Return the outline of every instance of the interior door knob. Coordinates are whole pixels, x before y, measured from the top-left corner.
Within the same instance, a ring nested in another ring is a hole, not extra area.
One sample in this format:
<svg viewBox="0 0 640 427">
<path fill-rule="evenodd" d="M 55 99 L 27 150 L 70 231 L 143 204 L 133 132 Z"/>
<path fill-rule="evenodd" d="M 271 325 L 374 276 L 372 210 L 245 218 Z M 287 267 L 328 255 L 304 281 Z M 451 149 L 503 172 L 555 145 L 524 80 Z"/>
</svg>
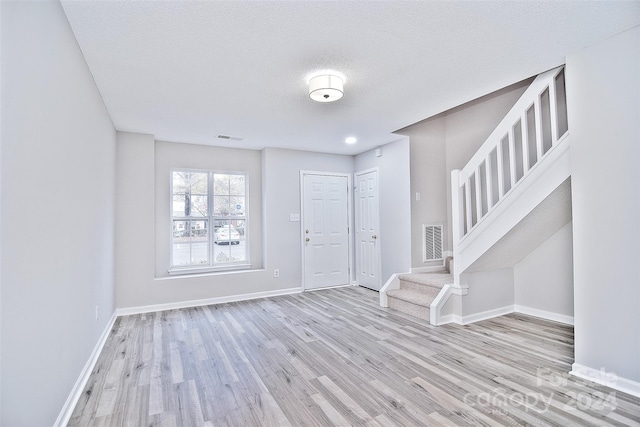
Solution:
<svg viewBox="0 0 640 427">
<path fill-rule="evenodd" d="M 373 240 L 377 239 L 377 235 L 372 235 L 372 239 L 375 239 Z"/>
<path fill-rule="evenodd" d="M 308 237 L 304 239 L 306 240 L 304 241 L 309 242 L 310 240 L 310 238 Z"/>
</svg>

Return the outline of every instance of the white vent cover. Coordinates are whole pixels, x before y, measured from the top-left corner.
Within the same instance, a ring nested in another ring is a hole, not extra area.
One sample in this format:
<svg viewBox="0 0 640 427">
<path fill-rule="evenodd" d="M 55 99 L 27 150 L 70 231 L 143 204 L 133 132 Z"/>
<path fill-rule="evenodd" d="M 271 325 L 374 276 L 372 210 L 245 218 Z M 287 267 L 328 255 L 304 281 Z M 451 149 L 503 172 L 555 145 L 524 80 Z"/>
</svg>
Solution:
<svg viewBox="0 0 640 427">
<path fill-rule="evenodd" d="M 443 225 L 426 225 L 422 224 L 423 250 L 423 262 L 438 260 L 443 260 L 443 240 L 442 236 L 443 230 Z"/>
</svg>

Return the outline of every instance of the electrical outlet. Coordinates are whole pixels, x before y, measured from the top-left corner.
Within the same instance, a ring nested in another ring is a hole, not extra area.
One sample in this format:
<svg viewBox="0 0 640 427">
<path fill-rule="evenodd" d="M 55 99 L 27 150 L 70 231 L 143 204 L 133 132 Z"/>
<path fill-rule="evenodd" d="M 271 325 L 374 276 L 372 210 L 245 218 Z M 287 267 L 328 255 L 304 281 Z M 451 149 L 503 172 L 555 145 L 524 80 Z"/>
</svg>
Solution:
<svg viewBox="0 0 640 427">
<path fill-rule="evenodd" d="M 279 273 L 279 269 L 275 269 L 273 273 L 273 277 L 275 278 L 279 278 L 280 274 Z"/>
<path fill-rule="evenodd" d="M 99 308 L 97 305 L 95 308 L 95 317 L 96 323 L 99 319 Z"/>
</svg>

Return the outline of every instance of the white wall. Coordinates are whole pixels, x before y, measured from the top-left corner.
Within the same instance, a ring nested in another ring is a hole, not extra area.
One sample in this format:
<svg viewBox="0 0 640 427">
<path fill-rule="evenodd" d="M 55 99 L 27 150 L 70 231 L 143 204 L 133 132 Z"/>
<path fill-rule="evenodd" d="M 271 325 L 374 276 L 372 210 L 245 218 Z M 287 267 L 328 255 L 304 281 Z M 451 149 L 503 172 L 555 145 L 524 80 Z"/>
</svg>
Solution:
<svg viewBox="0 0 640 427">
<path fill-rule="evenodd" d="M 596 370 L 602 369 L 635 382 L 640 382 L 640 238 L 640 102 L 640 26 L 630 30 L 567 57 L 567 96 L 571 140 L 575 300 L 575 363 Z"/>
<path fill-rule="evenodd" d="M 376 157 L 374 149 L 355 156 L 355 172 L 379 167 L 380 218 L 380 234 L 382 273 L 382 285 L 386 282 L 392 274 L 409 271 L 411 264 L 411 230 L 410 175 L 410 144 L 408 137 L 382 146 L 382 157 Z"/>
<path fill-rule="evenodd" d="M 52 425 L 57 417 L 114 310 L 114 244 L 115 131 L 61 7 L 58 2 L 2 2 L 2 163 L 1 167 L 3 228 L 1 238 L 2 336 L 2 425 Z M 96 306 L 100 315 L 99 321 L 94 318 Z"/>
<path fill-rule="evenodd" d="M 300 290 L 302 282 L 300 235 L 300 222 L 289 222 L 289 213 L 300 213 L 300 197 L 299 178 L 300 170 L 310 170 L 349 173 L 353 172 L 353 157 L 269 148 L 261 152 L 160 142 L 156 143 L 153 136 L 118 132 L 118 177 L 117 220 L 116 291 L 118 308 L 130 308 L 236 296 L 250 294 Z M 167 277 L 161 260 L 168 258 L 165 239 L 161 232 L 167 220 L 168 200 L 163 194 L 168 194 L 168 180 L 163 175 L 172 166 L 181 166 L 192 155 L 201 157 L 202 165 L 209 164 L 216 169 L 219 162 L 236 170 L 250 169 L 251 205 L 252 236 L 256 237 L 257 248 L 252 247 L 252 260 L 255 269 L 247 271 Z M 143 217 L 156 218 L 156 224 L 135 224 L 131 222 L 131 211 Z M 274 268 L 280 269 L 280 278 L 273 278 Z M 260 259 L 261 253 L 253 253 L 264 246 L 264 259 Z M 261 205 L 264 210 L 260 219 Z"/>
<path fill-rule="evenodd" d="M 544 317 L 553 317 L 567 321 L 573 317 L 573 244 L 572 223 L 569 222 L 514 266 L 515 299 L 516 311 L 524 311 L 540 315 L 549 314 Z"/>
</svg>

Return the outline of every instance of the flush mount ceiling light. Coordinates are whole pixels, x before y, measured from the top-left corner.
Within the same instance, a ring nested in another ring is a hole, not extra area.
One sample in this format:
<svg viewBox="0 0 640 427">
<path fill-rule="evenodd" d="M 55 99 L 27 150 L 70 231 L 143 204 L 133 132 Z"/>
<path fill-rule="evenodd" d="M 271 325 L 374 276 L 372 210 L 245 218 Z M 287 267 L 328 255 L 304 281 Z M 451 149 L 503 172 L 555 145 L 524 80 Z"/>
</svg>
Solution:
<svg viewBox="0 0 640 427">
<path fill-rule="evenodd" d="M 313 76 L 308 80 L 309 88 L 309 95 L 312 100 L 319 102 L 331 102 L 339 100 L 343 95 L 343 90 L 344 78 L 336 73 L 327 72 Z"/>
<path fill-rule="evenodd" d="M 355 144 L 357 142 L 357 138 L 353 137 L 348 137 L 345 139 L 345 143 L 348 144 Z"/>
</svg>

